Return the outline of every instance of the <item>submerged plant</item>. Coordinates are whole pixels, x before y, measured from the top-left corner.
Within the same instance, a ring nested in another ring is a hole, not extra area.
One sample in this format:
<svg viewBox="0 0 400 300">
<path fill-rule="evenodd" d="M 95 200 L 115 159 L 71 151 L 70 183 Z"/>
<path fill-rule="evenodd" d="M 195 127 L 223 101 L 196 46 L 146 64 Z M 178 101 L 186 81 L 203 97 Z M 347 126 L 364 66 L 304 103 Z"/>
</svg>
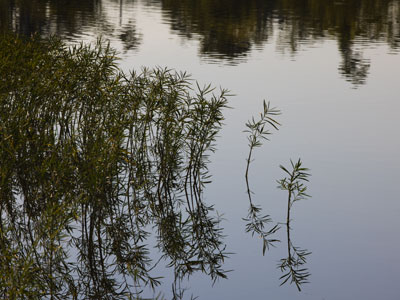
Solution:
<svg viewBox="0 0 400 300">
<path fill-rule="evenodd" d="M 21 39 L 14 36 L 1 36 L 0 44 L 0 298 L 9 299 L 23 298 L 36 299 L 137 299 L 145 287 L 155 287 L 161 283 L 160 278 L 153 275 L 153 269 L 162 261 L 173 270 L 178 281 L 198 271 L 205 273 L 213 280 L 227 277 L 222 265 L 227 254 L 218 218 L 214 216 L 213 207 L 203 201 L 203 190 L 210 177 L 207 167 L 209 154 L 215 150 L 215 141 L 223 119 L 222 111 L 227 105 L 227 92 L 223 89 L 216 95 L 212 88 L 195 86 L 186 74 L 159 68 L 124 74 L 118 69 L 114 50 L 100 42 L 94 47 L 82 45 L 69 48 L 56 39 L 46 41 L 36 38 Z M 154 245 L 161 255 L 157 258 L 149 251 Z"/>
<path fill-rule="evenodd" d="M 272 218 L 268 215 L 261 215 L 261 207 L 254 204 L 252 197 L 253 192 L 251 191 L 249 183 L 249 170 L 254 149 L 262 146 L 262 140 L 268 140 L 268 135 L 271 134 L 270 130 L 266 128 L 267 124 L 277 131 L 280 124 L 272 117 L 280 114 L 280 111 L 275 108 L 271 108 L 269 103 L 264 102 L 263 103 L 263 111 L 260 115 L 260 120 L 255 121 L 254 117 L 246 123 L 247 129 L 244 131 L 249 134 L 248 137 L 249 154 L 246 160 L 246 166 L 245 177 L 249 204 L 248 217 L 243 219 L 247 222 L 246 227 L 246 232 L 251 232 L 252 235 L 256 234 L 263 239 L 263 256 L 266 250 L 275 243 L 280 241 L 271 237 L 279 228 L 278 224 L 267 230 L 265 229 L 266 225 L 272 222 Z"/>
<path fill-rule="evenodd" d="M 308 250 L 299 248 L 294 246 L 291 240 L 290 234 L 291 228 L 291 209 L 294 203 L 298 201 L 311 197 L 306 192 L 308 187 L 303 183 L 308 181 L 309 173 L 307 173 L 310 169 L 302 167 L 302 163 L 300 159 L 295 163 L 291 162 L 292 171 L 290 171 L 281 165 L 280 167 L 288 176 L 278 181 L 279 185 L 278 188 L 288 192 L 287 215 L 286 223 L 287 233 L 287 248 L 288 254 L 287 258 L 281 259 L 280 263 L 278 266 L 282 272 L 286 272 L 280 278 L 282 281 L 281 286 L 290 280 L 290 283 L 295 283 L 299 291 L 301 291 L 301 285 L 308 282 L 308 279 L 311 274 L 309 273 L 307 268 L 304 267 L 307 261 L 307 256 L 311 254 Z"/>
</svg>

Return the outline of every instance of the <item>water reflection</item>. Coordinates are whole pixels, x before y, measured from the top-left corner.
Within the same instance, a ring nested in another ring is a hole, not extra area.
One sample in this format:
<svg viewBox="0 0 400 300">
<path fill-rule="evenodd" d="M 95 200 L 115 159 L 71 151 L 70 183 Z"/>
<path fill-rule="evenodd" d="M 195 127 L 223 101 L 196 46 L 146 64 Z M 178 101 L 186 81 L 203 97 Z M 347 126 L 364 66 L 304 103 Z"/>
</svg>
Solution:
<svg viewBox="0 0 400 300">
<path fill-rule="evenodd" d="M 69 40 L 79 40 L 81 37 L 91 33 L 97 36 L 102 35 L 109 38 L 116 38 L 122 41 L 125 50 L 129 50 L 137 48 L 141 41 L 141 37 L 137 30 L 134 20 L 128 19 L 126 24 L 122 25 L 123 11 L 123 0 L 112 0 L 114 5 L 119 5 L 120 10 L 118 15 L 109 16 L 109 3 L 99 0 L 87 0 L 83 1 L 75 0 L 68 1 L 58 0 L 48 0 L 44 1 L 36 0 L 23 0 L 19 1 L 11 0 L 0 0 L 0 30 L 10 30 L 25 35 L 31 35 L 38 32 L 44 35 L 57 35 Z M 115 22 L 115 18 L 119 18 L 118 22 Z"/>
<path fill-rule="evenodd" d="M 256 235 L 263 239 L 263 255 L 265 255 L 266 250 L 270 248 L 275 243 L 280 241 L 275 238 L 271 238 L 280 228 L 278 224 L 267 230 L 265 229 L 266 225 L 273 222 L 270 215 L 262 215 L 262 208 L 254 204 L 252 197 L 253 192 L 251 191 L 249 183 L 249 171 L 252 160 L 253 152 L 257 147 L 262 147 L 262 140 L 268 140 L 268 135 L 270 135 L 271 131 L 265 128 L 266 126 L 278 130 L 279 123 L 274 118 L 274 116 L 279 115 L 280 111 L 275 108 L 271 108 L 269 103 L 267 104 L 264 100 L 263 105 L 263 111 L 260 115 L 260 120 L 255 121 L 254 117 L 246 123 L 246 129 L 245 131 L 248 135 L 247 140 L 248 138 L 249 153 L 246 162 L 245 178 L 249 203 L 248 216 L 242 220 L 247 221 L 246 228 L 246 232 L 250 232 L 252 236 Z"/>
<path fill-rule="evenodd" d="M 400 47 L 400 6 L 397 0 L 340 1 L 334 0 L 321 1 L 275 0 L 221 0 L 217 1 L 207 0 L 156 0 L 140 3 L 151 8 L 157 7 L 162 11 L 164 20 L 171 28 L 173 32 L 186 39 L 197 39 L 200 43 L 199 54 L 207 61 L 217 61 L 232 64 L 240 63 L 255 49 L 259 49 L 269 42 L 276 41 L 277 52 L 294 54 L 303 47 L 328 39 L 337 40 L 343 61 L 338 68 L 345 79 L 357 85 L 364 83 L 369 71 L 369 61 L 363 58 L 362 49 L 373 43 L 386 43 L 393 52 L 398 52 Z M 36 0 L 30 1 L 0 0 L 0 28 L 11 28 L 15 31 L 28 35 L 37 32 L 60 35 L 69 38 L 82 35 L 86 31 L 113 37 L 121 41 L 125 50 L 132 50 L 140 45 L 141 37 L 136 28 L 135 19 L 130 19 L 122 24 L 121 19 L 132 17 L 126 9 L 132 6 L 135 1 L 112 0 L 108 1 L 96 0 L 76 1 L 49 0 L 43 1 Z M 109 15 L 107 11 L 119 8 L 119 13 Z"/>
<path fill-rule="evenodd" d="M 277 267 L 284 273 L 280 278 L 282 285 L 288 282 L 294 283 L 299 291 L 301 291 L 301 286 L 306 283 L 309 283 L 309 278 L 311 275 L 306 266 L 308 256 L 312 253 L 307 250 L 300 248 L 294 245 L 291 239 L 292 222 L 291 215 L 291 211 L 294 203 L 308 198 L 306 182 L 308 182 L 309 173 L 309 169 L 302 166 L 302 163 L 300 159 L 295 163 L 291 160 L 291 172 L 282 165 L 280 167 L 285 173 L 286 177 L 278 181 L 279 185 L 278 188 L 287 193 L 287 203 L 286 222 L 277 224 L 268 230 L 264 228 L 273 221 L 270 215 L 262 215 L 262 208 L 254 204 L 252 197 L 253 192 L 251 191 L 249 183 L 249 171 L 252 160 L 253 151 L 257 148 L 262 146 L 262 140 L 268 140 L 268 136 L 272 133 L 267 127 L 277 130 L 280 125 L 273 117 L 279 115 L 280 111 L 272 107 L 264 101 L 263 106 L 263 110 L 258 121 L 253 118 L 246 123 L 246 128 L 245 132 L 248 133 L 249 151 L 246 167 L 245 176 L 248 197 L 250 205 L 247 218 L 242 219 L 247 222 L 246 227 L 246 232 L 259 236 L 263 241 L 263 255 L 265 255 L 266 250 L 276 246 L 275 244 L 281 241 L 273 237 L 280 228 L 280 224 L 284 224 L 286 228 L 287 246 L 287 257 L 281 259 Z"/>
<path fill-rule="evenodd" d="M 304 45 L 309 45 L 321 40 L 330 39 L 337 40 L 342 57 L 342 62 L 339 69 L 346 79 L 357 85 L 364 83 L 369 71 L 369 62 L 363 58 L 362 51 L 354 49 L 359 45 L 366 46 L 371 43 L 386 43 L 394 52 L 398 51 L 400 44 L 400 15 L 399 2 L 391 0 L 347 1 L 304 1 L 292 0 L 288 1 L 278 0 L 263 1 L 259 0 L 234 1 L 226 0 L 217 1 L 207 0 L 202 1 L 192 0 L 161 0 L 161 5 L 167 22 L 171 24 L 171 28 L 180 35 L 189 38 L 197 37 L 201 43 L 201 55 L 210 58 L 219 58 L 230 61 L 247 55 L 252 48 L 258 48 L 270 40 L 276 37 L 277 51 L 295 53 Z"/>
<path fill-rule="evenodd" d="M 14 0 L 1 0 L 2 22 L 2 28 L 8 27 L 21 34 L 29 35 L 36 32 L 58 34 L 58 35 L 75 34 L 85 27 L 93 25 L 96 19 L 104 19 L 101 10 L 101 2 L 97 0 L 80 1 L 76 0 L 69 1 L 55 0 L 51 1 L 27 0 L 16 1 Z"/>
<path fill-rule="evenodd" d="M 226 278 L 224 264 L 227 254 L 219 216 L 215 214 L 213 206 L 205 203 L 204 191 L 211 177 L 208 171 L 209 154 L 216 150 L 216 138 L 224 120 L 222 112 L 227 105 L 227 93 L 223 89 L 217 95 L 210 86 L 194 89 L 188 75 L 159 68 L 125 75 L 116 67 L 114 51 L 98 43 L 94 49 L 87 46 L 78 46 L 68 49 L 59 41 L 41 42 L 33 38 L 26 42 L 3 34 L 0 41 L 0 299 L 142 299 L 141 291 L 147 287 L 156 288 L 161 282 L 161 278 L 152 275 L 163 265 L 173 271 L 176 285 L 172 291 L 180 296 L 179 282 L 198 272 L 206 274 L 215 281 L 219 278 Z"/>
<path fill-rule="evenodd" d="M 287 282 L 296 284 L 298 290 L 301 291 L 301 285 L 309 282 L 310 273 L 306 267 L 307 259 L 311 253 L 308 250 L 297 247 L 293 244 L 290 233 L 292 228 L 291 225 L 291 210 L 294 203 L 298 201 L 306 199 L 310 197 L 307 193 L 307 186 L 303 183 L 308 181 L 309 173 L 307 173 L 310 169 L 302 167 L 302 163 L 300 159 L 295 163 L 291 161 L 292 170 L 290 171 L 281 165 L 281 169 L 286 173 L 286 177 L 278 181 L 280 189 L 288 193 L 286 226 L 287 232 L 287 257 L 281 259 L 278 267 L 284 274 L 279 278 L 282 280 L 281 285 L 285 284 Z"/>
</svg>

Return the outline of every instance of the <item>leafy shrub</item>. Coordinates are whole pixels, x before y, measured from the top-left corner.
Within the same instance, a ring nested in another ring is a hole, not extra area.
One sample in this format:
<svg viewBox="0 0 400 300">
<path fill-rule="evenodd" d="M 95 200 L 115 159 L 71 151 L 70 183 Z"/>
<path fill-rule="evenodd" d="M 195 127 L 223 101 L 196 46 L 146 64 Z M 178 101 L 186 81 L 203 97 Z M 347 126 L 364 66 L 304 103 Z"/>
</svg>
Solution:
<svg viewBox="0 0 400 300">
<path fill-rule="evenodd" d="M 126 74 L 120 71 L 114 51 L 100 41 L 94 46 L 83 45 L 68 47 L 57 39 L 42 40 L 37 37 L 23 39 L 12 35 L 4 35 L 0 41 L 0 298 L 53 299 L 112 299 L 136 297 L 144 286 L 157 286 L 161 281 L 150 272 L 157 263 L 150 254 L 149 237 L 154 234 L 156 247 L 160 250 L 160 259 L 165 261 L 179 280 L 199 270 L 214 279 L 225 276 L 222 264 L 226 254 L 218 218 L 213 217 L 212 208 L 203 201 L 202 193 L 209 176 L 207 169 L 208 155 L 216 149 L 214 143 L 223 119 L 222 111 L 227 102 L 225 89 L 216 96 L 210 87 L 201 88 L 193 84 L 186 74 L 159 68 Z"/>
</svg>

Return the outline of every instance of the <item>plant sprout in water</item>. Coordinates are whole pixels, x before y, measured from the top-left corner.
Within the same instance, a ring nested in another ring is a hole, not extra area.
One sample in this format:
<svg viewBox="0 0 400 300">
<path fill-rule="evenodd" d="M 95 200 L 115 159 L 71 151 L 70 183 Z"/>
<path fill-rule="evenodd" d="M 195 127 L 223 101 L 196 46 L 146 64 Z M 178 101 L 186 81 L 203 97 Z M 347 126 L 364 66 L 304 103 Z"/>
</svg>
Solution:
<svg viewBox="0 0 400 300">
<path fill-rule="evenodd" d="M 271 237 L 272 235 L 279 230 L 279 226 L 275 225 L 269 230 L 265 229 L 266 225 L 272 222 L 272 218 L 268 215 L 262 215 L 260 206 L 254 204 L 252 197 L 253 192 L 251 190 L 249 184 L 249 170 L 254 149 L 262 146 L 262 140 L 268 140 L 268 135 L 272 134 L 270 130 L 265 127 L 269 126 L 278 131 L 278 126 L 280 125 L 273 117 L 281 113 L 278 109 L 270 107 L 270 103 L 263 101 L 263 111 L 260 115 L 260 119 L 257 121 L 253 118 L 246 123 L 247 129 L 244 131 L 249 134 L 247 138 L 249 143 L 249 152 L 248 157 L 246 160 L 246 166 L 245 177 L 249 202 L 248 216 L 243 219 L 247 222 L 246 227 L 246 232 L 251 232 L 252 235 L 256 234 L 263 239 L 263 256 L 266 250 L 276 242 L 280 241 Z"/>
<path fill-rule="evenodd" d="M 310 175 L 307 168 L 302 167 L 302 163 L 300 159 L 294 164 L 291 160 L 292 171 L 289 172 L 285 167 L 280 166 L 288 176 L 278 181 L 279 183 L 279 188 L 288 192 L 287 218 L 285 223 L 287 230 L 287 246 L 288 256 L 280 261 L 278 268 L 285 273 L 280 278 L 282 281 L 281 286 L 290 280 L 290 283 L 295 283 L 299 291 L 301 291 L 300 286 L 308 281 L 310 274 L 304 266 L 306 263 L 306 259 L 310 252 L 294 246 L 290 238 L 291 224 L 291 218 L 290 217 L 292 205 L 296 202 L 305 199 L 310 196 L 306 192 L 307 188 L 304 183 Z M 265 127 L 268 125 L 277 131 L 280 124 L 272 117 L 280 114 L 280 111 L 275 108 L 271 108 L 269 103 L 267 104 L 264 100 L 263 105 L 263 111 L 260 115 L 260 119 L 256 121 L 254 117 L 246 123 L 249 145 L 249 152 L 247 160 L 245 176 L 248 198 L 250 203 L 248 215 L 244 220 L 247 221 L 246 228 L 246 232 L 251 232 L 251 234 L 260 236 L 263 240 L 263 256 L 270 246 L 274 246 L 274 242 L 280 242 L 280 240 L 270 237 L 279 230 L 279 223 L 268 230 L 265 228 L 267 224 L 272 223 L 272 219 L 270 215 L 261 215 L 261 207 L 254 204 L 252 197 L 253 192 L 251 191 L 249 183 L 249 170 L 254 149 L 262 145 L 262 140 L 268 140 L 268 136 L 272 133 Z"/>
<path fill-rule="evenodd" d="M 306 199 L 310 197 L 306 192 L 308 187 L 303 183 L 308 181 L 309 173 L 308 174 L 309 169 L 302 167 L 302 163 L 300 159 L 295 163 L 291 161 L 292 170 L 290 171 L 281 165 L 280 167 L 288 176 L 278 181 L 279 185 L 278 188 L 287 192 L 288 194 L 286 227 L 287 229 L 287 245 L 288 257 L 280 260 L 278 267 L 282 272 L 286 272 L 279 278 L 282 280 L 281 285 L 282 285 L 289 281 L 297 286 L 298 290 L 301 291 L 301 285 L 308 282 L 310 275 L 307 268 L 304 267 L 307 261 L 307 256 L 312 254 L 305 249 L 302 249 L 293 245 L 290 235 L 291 227 L 291 208 L 295 202 Z"/>
</svg>

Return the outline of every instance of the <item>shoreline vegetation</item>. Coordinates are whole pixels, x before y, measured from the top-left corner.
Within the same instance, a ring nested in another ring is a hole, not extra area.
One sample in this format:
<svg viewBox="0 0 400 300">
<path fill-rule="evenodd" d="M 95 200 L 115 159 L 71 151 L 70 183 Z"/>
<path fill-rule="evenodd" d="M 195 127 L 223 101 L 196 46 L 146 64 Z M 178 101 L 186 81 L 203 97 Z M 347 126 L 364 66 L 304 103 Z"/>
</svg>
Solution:
<svg viewBox="0 0 400 300">
<path fill-rule="evenodd" d="M 215 140 L 223 120 L 222 110 L 227 106 L 227 90 L 215 91 L 210 86 L 200 87 L 185 74 L 165 69 L 143 69 L 141 73 L 123 74 L 118 67 L 115 52 L 101 40 L 94 46 L 79 45 L 69 48 L 55 37 L 45 41 L 39 37 L 23 38 L 9 34 L 0 39 L 0 215 L 0 297 L 7 299 L 29 298 L 34 299 L 137 299 L 145 287 L 155 288 L 162 282 L 152 271 L 161 261 L 174 271 L 176 288 L 181 280 L 198 271 L 205 273 L 214 281 L 226 277 L 222 264 L 227 255 L 218 218 L 213 211 L 213 207 L 202 200 L 203 190 L 209 179 L 207 167 L 208 155 L 215 150 Z M 155 245 L 161 256 L 156 260 L 151 259 L 150 250 Z M 150 234 L 155 237 L 154 245 L 147 244 Z"/>
<path fill-rule="evenodd" d="M 222 89 L 217 91 L 209 85 L 201 87 L 185 73 L 159 68 L 123 73 L 119 68 L 116 54 L 109 44 L 99 39 L 95 45 L 82 44 L 69 47 L 57 38 L 23 37 L 11 33 L 1 35 L 0 44 L 0 298 L 9 299 L 143 299 L 142 292 L 151 289 L 155 291 L 163 282 L 157 274 L 157 268 L 170 268 L 174 278 L 171 291 L 174 299 L 183 299 L 185 290 L 180 284 L 196 272 L 203 272 L 213 281 L 227 277 L 223 264 L 229 253 L 225 244 L 221 219 L 211 204 L 203 201 L 203 192 L 211 177 L 208 171 L 209 155 L 216 151 L 216 139 L 223 123 L 223 110 L 228 108 L 229 91 Z M 278 130 L 279 123 L 273 118 L 281 113 L 265 102 L 259 121 L 251 120 L 246 124 L 249 146 L 245 178 L 250 206 L 245 231 L 263 238 L 263 254 L 280 241 L 273 236 L 280 228 L 280 222 L 267 231 L 264 227 L 273 221 L 269 215 L 261 216 L 261 207 L 253 203 L 249 180 L 249 170 L 254 151 L 271 133 L 267 127 Z M 299 181 L 307 181 L 308 174 L 299 159 L 292 173 L 281 167 L 290 177 L 279 181 L 281 189 L 289 192 L 287 218 L 288 259 L 281 261 L 280 270 L 289 272 L 280 278 L 295 283 L 300 292 L 300 284 L 306 283 L 310 274 L 304 268 L 308 252 L 294 247 L 290 239 L 290 208 L 294 202 L 308 197 L 305 186 Z"/>
</svg>

